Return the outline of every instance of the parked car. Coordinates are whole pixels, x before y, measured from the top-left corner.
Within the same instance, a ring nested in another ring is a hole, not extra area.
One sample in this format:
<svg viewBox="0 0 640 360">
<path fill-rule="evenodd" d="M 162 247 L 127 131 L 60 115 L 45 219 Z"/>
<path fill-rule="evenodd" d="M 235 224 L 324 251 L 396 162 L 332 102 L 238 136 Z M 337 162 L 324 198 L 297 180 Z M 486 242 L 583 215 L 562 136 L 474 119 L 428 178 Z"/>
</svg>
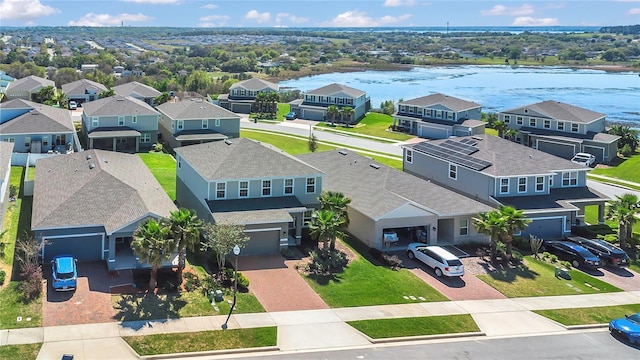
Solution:
<svg viewBox="0 0 640 360">
<path fill-rule="evenodd" d="M 574 268 L 585 267 L 596 268 L 601 266 L 601 262 L 598 257 L 585 248 L 575 243 L 568 241 L 543 241 L 542 250 L 556 255 L 559 259 L 563 260 L 570 261 Z"/>
<path fill-rule="evenodd" d="M 68 106 L 70 110 L 76 110 L 78 105 L 76 101 L 69 101 Z"/>
<path fill-rule="evenodd" d="M 600 258 L 601 264 L 603 266 L 615 266 L 620 267 L 629 266 L 630 259 L 626 252 L 619 248 L 610 244 L 607 242 L 600 239 L 589 239 L 578 237 L 570 237 L 568 240 L 576 243 L 585 248 Z"/>
<path fill-rule="evenodd" d="M 594 164 L 596 159 L 595 156 L 589 153 L 578 153 L 574 155 L 574 156 L 571 160 L 571 162 L 582 165 L 586 166 L 590 166 Z"/>
<path fill-rule="evenodd" d="M 393 230 L 391 229 L 387 229 L 383 230 L 383 243 L 387 244 L 394 243 L 398 242 L 399 240 L 398 234 Z"/>
<path fill-rule="evenodd" d="M 288 120 L 294 120 L 298 117 L 297 116 L 295 112 L 290 112 L 288 113 L 287 113 L 285 117 L 287 121 Z"/>
<path fill-rule="evenodd" d="M 53 258 L 51 262 L 52 268 L 52 286 L 55 291 L 72 291 L 76 289 L 77 285 L 77 276 L 76 259 L 68 255 L 61 255 Z"/>
<path fill-rule="evenodd" d="M 612 320 L 609 324 L 609 330 L 612 335 L 621 337 L 626 339 L 629 343 L 634 344 L 632 343 L 640 344 L 640 313 L 630 315 L 626 315 L 622 318 Z"/>
<path fill-rule="evenodd" d="M 417 259 L 434 270 L 436 276 L 440 277 L 444 275 L 449 277 L 460 276 L 464 276 L 464 266 L 459 258 L 440 246 L 427 246 L 422 243 L 411 243 L 408 247 L 407 254 L 410 259 Z"/>
</svg>

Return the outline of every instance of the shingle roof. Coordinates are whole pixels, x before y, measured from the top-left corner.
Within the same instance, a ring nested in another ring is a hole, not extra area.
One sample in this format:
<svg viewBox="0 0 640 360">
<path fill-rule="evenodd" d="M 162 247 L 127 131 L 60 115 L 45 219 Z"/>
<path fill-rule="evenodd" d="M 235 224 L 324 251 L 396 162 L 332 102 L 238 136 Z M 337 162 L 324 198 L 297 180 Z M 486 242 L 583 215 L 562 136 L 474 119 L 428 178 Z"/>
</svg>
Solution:
<svg viewBox="0 0 640 360">
<path fill-rule="evenodd" d="M 63 92 L 67 95 L 79 95 L 86 94 L 88 89 L 95 89 L 97 94 L 99 94 L 104 91 L 108 91 L 107 87 L 100 83 L 98 83 L 88 79 L 81 79 L 76 81 L 62 85 Z"/>
<path fill-rule="evenodd" d="M 538 210 L 548 211 L 554 209 L 558 210 L 567 209 L 577 209 L 572 203 L 580 201 L 593 203 L 604 202 L 610 198 L 594 190 L 587 187 L 581 187 L 579 188 L 573 188 L 551 189 L 549 194 L 545 195 L 530 196 L 503 197 L 498 199 L 503 205 L 509 205 L 515 208 L 523 210 L 526 212 L 534 212 Z"/>
<path fill-rule="evenodd" d="M 107 116 L 130 115 L 159 115 L 155 109 L 141 100 L 128 96 L 116 95 L 113 96 L 93 101 L 83 104 L 83 111 L 88 116 Z"/>
<path fill-rule="evenodd" d="M 305 92 L 306 95 L 311 95 L 330 96 L 341 92 L 350 96 L 353 98 L 358 98 L 367 93 L 361 90 L 360 90 L 336 83 L 334 83 L 312 90 Z"/>
<path fill-rule="evenodd" d="M 323 191 L 341 191 L 352 200 L 350 206 L 371 218 L 376 219 L 392 211 L 410 203 L 415 203 L 438 215 L 472 214 L 492 210 L 489 206 L 460 194 L 409 174 L 378 163 L 366 157 L 356 154 L 351 151 L 338 150 L 297 155 L 300 159 L 318 168 L 326 174 L 323 180 Z M 369 164 L 376 164 L 378 168 L 374 168 Z"/>
<path fill-rule="evenodd" d="M 244 225 L 253 224 L 259 224 L 283 222 L 293 222 L 290 212 L 295 211 L 304 212 L 306 209 L 295 196 L 283 196 L 281 197 L 257 198 L 207 201 L 209 208 L 216 223 Z"/>
<path fill-rule="evenodd" d="M 500 112 L 507 114 L 525 114 L 525 109 L 528 116 L 543 117 L 551 119 L 562 120 L 572 122 L 590 123 L 606 116 L 605 114 L 600 113 L 572 105 L 552 100 L 546 100 L 546 101 L 515 108 Z"/>
<path fill-rule="evenodd" d="M 55 83 L 54 81 L 39 77 L 34 75 L 31 75 L 11 82 L 7 88 L 6 92 L 31 92 L 38 89 L 49 86 L 56 87 Z"/>
<path fill-rule="evenodd" d="M 167 102 L 162 104 L 157 107 L 157 110 L 174 120 L 201 119 L 240 118 L 240 116 L 217 105 L 198 99 L 192 99 L 175 102 Z"/>
<path fill-rule="evenodd" d="M 439 93 L 429 95 L 412 99 L 398 103 L 398 105 L 404 105 L 425 107 L 439 104 L 456 112 L 482 107 L 482 105 L 472 102 Z"/>
<path fill-rule="evenodd" d="M 620 139 L 620 136 L 611 134 L 604 133 L 588 132 L 585 134 L 563 132 L 555 130 L 548 129 L 544 129 L 529 127 L 522 127 L 519 131 L 525 131 L 536 135 L 559 139 L 565 141 L 574 141 L 582 144 L 582 140 L 590 140 L 597 141 L 605 143 L 611 143 Z"/>
<path fill-rule="evenodd" d="M 246 138 L 239 138 L 232 141 L 221 141 L 175 148 L 176 153 L 186 161 L 206 180 L 227 179 L 244 179 L 291 176 L 320 175 L 320 171 L 283 151 L 267 145 Z"/>
<path fill-rule="evenodd" d="M 2 141 L 0 144 L 0 180 L 4 180 L 9 170 L 9 165 L 11 162 L 11 155 L 13 151 L 14 143 L 6 142 Z M 1 203 L 4 199 L 0 199 Z"/>
<path fill-rule="evenodd" d="M 62 227 L 104 226 L 106 231 L 110 233 L 150 214 L 167 218 L 176 207 L 141 159 L 135 155 L 99 150 L 89 150 L 83 152 L 57 156 L 38 160 L 36 164 L 36 173 L 33 199 L 32 230 Z"/>
<path fill-rule="evenodd" d="M 113 87 L 114 92 L 119 95 L 126 95 L 133 96 L 137 95 L 144 98 L 154 98 L 162 94 L 161 92 L 150 86 L 140 83 L 136 81 L 131 82 L 120 85 Z"/>
<path fill-rule="evenodd" d="M 12 119 L 0 124 L 0 133 L 5 134 L 32 134 L 55 133 L 66 133 L 75 131 L 71 116 L 67 110 L 20 99 L 15 99 L 4 103 L 0 104 L 0 111 L 3 109 L 30 109 L 30 110 Z"/>
<path fill-rule="evenodd" d="M 240 87 L 252 91 L 258 91 L 263 90 L 266 88 L 270 89 L 274 91 L 278 91 L 280 87 L 276 84 L 271 82 L 256 78 L 253 78 L 246 80 L 235 83 L 231 85 L 230 89 L 234 89 Z"/>
</svg>

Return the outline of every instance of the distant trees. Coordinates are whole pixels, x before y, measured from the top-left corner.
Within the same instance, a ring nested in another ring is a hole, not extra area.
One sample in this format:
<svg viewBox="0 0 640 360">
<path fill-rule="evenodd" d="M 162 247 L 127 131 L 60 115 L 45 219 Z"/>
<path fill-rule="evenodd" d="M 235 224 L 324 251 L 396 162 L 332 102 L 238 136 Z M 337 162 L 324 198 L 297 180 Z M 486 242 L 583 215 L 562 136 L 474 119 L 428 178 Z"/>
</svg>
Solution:
<svg viewBox="0 0 640 360">
<path fill-rule="evenodd" d="M 381 103 L 380 107 L 383 113 L 388 115 L 392 115 L 395 111 L 395 105 L 393 100 L 386 100 Z"/>
<path fill-rule="evenodd" d="M 620 136 L 620 138 L 618 141 L 618 149 L 620 153 L 624 156 L 629 156 L 634 154 L 638 146 L 640 141 L 638 137 L 639 131 L 628 126 L 618 125 L 612 125 L 608 131 L 609 134 Z"/>
</svg>

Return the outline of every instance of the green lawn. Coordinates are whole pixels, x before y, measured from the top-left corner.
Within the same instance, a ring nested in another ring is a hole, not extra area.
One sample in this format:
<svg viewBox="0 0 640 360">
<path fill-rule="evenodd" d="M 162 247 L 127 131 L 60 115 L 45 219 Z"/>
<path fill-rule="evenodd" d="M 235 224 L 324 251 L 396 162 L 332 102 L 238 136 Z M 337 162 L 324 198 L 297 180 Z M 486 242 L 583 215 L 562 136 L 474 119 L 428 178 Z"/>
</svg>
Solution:
<svg viewBox="0 0 640 360">
<path fill-rule="evenodd" d="M 308 140 L 287 136 L 244 129 L 242 129 L 240 136 L 243 138 L 247 138 L 251 139 L 272 145 L 284 151 L 289 154 L 294 155 L 306 153 L 310 152 L 308 148 Z M 317 151 L 332 150 L 336 148 L 328 145 L 319 144 Z"/>
<path fill-rule="evenodd" d="M 2 311 L 0 311 L 0 329 L 11 329 L 37 327 L 42 326 L 42 299 L 40 298 L 25 303 L 24 298 L 21 293 L 17 291 L 18 282 L 13 281 L 5 284 L 0 292 L 0 302 Z M 19 316 L 23 319 L 20 321 L 16 320 Z M 0 355 L 0 358 L 5 358 Z"/>
<path fill-rule="evenodd" d="M 363 134 L 393 140 L 403 141 L 414 137 L 416 136 L 398 132 L 392 132 L 387 130 L 393 123 L 393 117 L 389 115 L 379 113 L 369 112 L 365 116 L 359 123 L 353 126 L 347 127 L 340 124 L 336 124 L 332 127 L 330 123 L 318 123 L 317 127 L 329 128 L 334 128 L 338 130 L 356 134 Z"/>
<path fill-rule="evenodd" d="M 150 153 L 140 153 L 138 154 L 168 195 L 173 200 L 175 200 L 176 195 L 176 164 L 175 160 L 171 155 L 164 153 L 148 152 Z"/>
<path fill-rule="evenodd" d="M 31 360 L 35 360 L 37 357 L 41 347 L 43 343 L 36 343 L 32 344 L 8 345 L 0 346 L 0 359 L 10 359 Z"/>
<path fill-rule="evenodd" d="M 573 269 L 569 271 L 573 280 L 569 280 L 560 279 L 555 277 L 555 267 L 550 264 L 537 260 L 530 256 L 526 256 L 524 262 L 525 266 L 512 269 L 498 270 L 490 274 L 480 275 L 476 276 L 505 295 L 510 298 L 517 297 L 551 296 L 562 295 L 585 294 L 613 292 L 618 292 L 623 290 L 588 275 L 578 270 Z"/>
<path fill-rule="evenodd" d="M 640 304 L 628 304 L 630 305 L 607 306 L 600 307 L 580 308 L 563 309 L 541 310 L 533 311 L 539 314 L 567 326 L 575 325 L 596 324 L 600 324 L 607 323 L 616 318 L 620 318 L 627 314 L 640 312 Z"/>
<path fill-rule="evenodd" d="M 29 167 L 27 175 L 26 180 L 35 180 L 35 167 Z"/>
<path fill-rule="evenodd" d="M 485 128 L 485 134 L 497 137 L 498 135 L 498 131 L 494 129 L 490 128 Z"/>
<path fill-rule="evenodd" d="M 8 203 L 3 226 L 5 233 L 0 240 L 5 244 L 3 253 L 0 257 L 0 268 L 4 270 L 7 274 L 7 283 L 12 277 L 12 271 L 14 264 L 15 241 L 17 237 L 24 235 L 25 231 L 30 232 L 31 228 L 32 197 L 23 198 L 22 189 L 22 181 L 24 172 L 24 168 L 19 166 L 12 166 L 10 176 L 10 185 L 15 185 L 20 189 L 16 201 Z"/>
<path fill-rule="evenodd" d="M 224 330 L 183 333 L 149 335 L 145 336 L 131 336 L 122 338 L 140 355 L 143 356 L 149 355 L 194 352 L 262 347 L 277 345 L 277 327 L 263 327 L 257 328 Z"/>
<path fill-rule="evenodd" d="M 637 154 L 629 158 L 625 159 L 619 164 L 617 166 L 605 168 L 596 168 L 590 171 L 590 173 L 603 175 L 617 178 L 629 181 L 640 183 L 640 154 Z"/>
<path fill-rule="evenodd" d="M 361 332 L 374 339 L 413 336 L 418 336 L 442 334 L 448 334 L 472 332 L 479 332 L 480 330 L 469 313 L 461 315 L 435 316 L 406 318 L 384 319 L 353 321 L 347 323 Z"/>
</svg>

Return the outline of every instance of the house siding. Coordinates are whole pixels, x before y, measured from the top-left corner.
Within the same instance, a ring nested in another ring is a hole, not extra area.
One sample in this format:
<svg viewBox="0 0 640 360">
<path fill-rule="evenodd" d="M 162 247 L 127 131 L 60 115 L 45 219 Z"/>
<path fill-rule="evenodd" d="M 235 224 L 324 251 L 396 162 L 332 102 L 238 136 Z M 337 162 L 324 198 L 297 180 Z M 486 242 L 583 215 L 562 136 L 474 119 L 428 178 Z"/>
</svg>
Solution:
<svg viewBox="0 0 640 360">
<path fill-rule="evenodd" d="M 181 186 L 180 191 L 176 190 L 176 201 L 182 206 L 186 206 L 196 209 L 197 205 L 200 209 L 198 214 L 202 219 L 207 219 L 211 217 L 206 201 L 208 197 L 208 184 L 191 166 L 188 162 L 183 159 L 178 154 L 176 157 L 177 164 L 176 175 L 176 184 Z M 193 196 L 183 196 L 190 193 Z"/>
<path fill-rule="evenodd" d="M 73 143 L 73 131 L 68 133 L 38 134 L 8 134 L 0 135 L 0 141 L 7 141 L 8 138 L 14 139 L 14 148 L 13 152 L 26 153 L 32 151 L 31 142 L 39 142 L 42 144 L 40 153 L 45 153 L 50 150 L 54 150 L 62 152 L 65 152 L 68 143 Z M 60 145 L 56 145 L 56 135 L 62 135 L 64 138 Z M 30 138 L 29 146 L 24 145 L 26 138 Z M 47 145 L 42 145 L 45 138 L 47 141 Z"/>
</svg>

